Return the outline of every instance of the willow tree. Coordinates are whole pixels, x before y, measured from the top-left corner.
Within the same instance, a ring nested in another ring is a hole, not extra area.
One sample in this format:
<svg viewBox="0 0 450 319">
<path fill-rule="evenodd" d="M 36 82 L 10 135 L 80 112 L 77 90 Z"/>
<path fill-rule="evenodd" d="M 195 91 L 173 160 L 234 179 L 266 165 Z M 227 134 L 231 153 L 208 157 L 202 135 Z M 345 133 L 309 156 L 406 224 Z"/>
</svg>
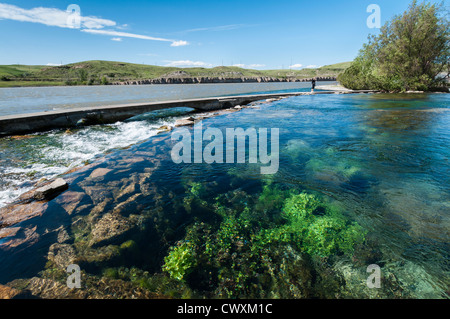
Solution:
<svg viewBox="0 0 450 319">
<path fill-rule="evenodd" d="M 448 13 L 443 4 L 438 5 L 425 2 L 419 4 L 414 0 L 410 5 L 407 11 L 387 22 L 381 29 L 379 35 L 370 35 L 368 41 L 360 51 L 352 66 L 339 76 L 338 80 L 345 86 L 352 89 L 378 89 L 387 91 L 430 90 L 444 86 L 449 75 L 450 55 L 450 23 L 448 19 Z"/>
</svg>

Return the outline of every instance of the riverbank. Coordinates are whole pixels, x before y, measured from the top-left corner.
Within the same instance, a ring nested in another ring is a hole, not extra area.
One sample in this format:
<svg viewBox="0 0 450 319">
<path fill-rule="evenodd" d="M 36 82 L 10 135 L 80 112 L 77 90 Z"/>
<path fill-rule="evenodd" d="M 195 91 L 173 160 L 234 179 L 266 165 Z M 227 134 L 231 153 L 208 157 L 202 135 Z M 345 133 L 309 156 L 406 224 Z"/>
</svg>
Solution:
<svg viewBox="0 0 450 319">
<path fill-rule="evenodd" d="M 311 82 L 314 78 L 303 78 L 289 77 L 285 78 L 263 77 L 233 77 L 229 78 L 223 77 L 167 77 L 163 78 L 135 80 L 117 81 L 113 82 L 107 81 L 100 85 L 153 85 L 176 84 L 219 84 L 242 83 L 286 83 Z M 74 82 L 50 81 L 27 81 L 10 80 L 6 81 L 0 81 L 0 88 L 27 87 L 75 86 L 89 86 L 93 84 Z M 315 77 L 316 81 L 336 81 L 336 77 L 328 76 L 326 77 Z"/>
<path fill-rule="evenodd" d="M 67 65 L 55 66 L 2 65 L 0 65 L 0 87 L 31 86 L 63 85 L 80 86 L 119 84 L 134 84 L 138 85 L 147 84 L 166 84 L 215 83 L 262 83 L 306 81 L 313 78 L 328 80 L 334 79 L 352 63 L 342 63 L 310 69 L 293 70 L 295 69 L 263 70 L 246 69 L 234 66 L 221 66 L 210 68 L 189 68 L 169 67 L 108 61 L 86 61 Z"/>
<path fill-rule="evenodd" d="M 301 82 L 311 82 L 314 78 L 299 78 L 291 77 L 285 78 L 263 77 L 237 77 L 233 78 L 217 77 L 180 77 L 172 78 L 164 78 L 141 80 L 128 81 L 114 82 L 110 84 L 115 85 L 136 85 L 159 84 L 207 84 L 230 83 L 278 83 Z M 315 81 L 336 81 L 336 77 L 317 77 Z"/>
</svg>

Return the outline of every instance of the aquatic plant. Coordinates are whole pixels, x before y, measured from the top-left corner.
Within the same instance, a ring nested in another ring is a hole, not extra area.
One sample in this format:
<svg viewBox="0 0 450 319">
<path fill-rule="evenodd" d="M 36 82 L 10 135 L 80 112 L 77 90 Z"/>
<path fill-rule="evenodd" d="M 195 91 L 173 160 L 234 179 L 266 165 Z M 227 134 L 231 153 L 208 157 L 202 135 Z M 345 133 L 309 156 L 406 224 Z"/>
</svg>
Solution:
<svg viewBox="0 0 450 319">
<path fill-rule="evenodd" d="M 197 207 L 207 207 L 208 203 L 204 200 L 201 198 L 205 195 L 206 191 L 206 187 L 201 183 L 197 182 L 192 182 L 192 181 L 185 184 L 188 189 L 186 196 L 183 200 L 183 205 L 187 212 L 191 212 Z"/>
<path fill-rule="evenodd" d="M 309 294 L 306 290 L 312 272 L 306 256 L 330 257 L 341 254 L 351 254 L 356 245 L 363 242 L 365 234 L 363 230 L 358 224 L 349 222 L 342 212 L 324 201 L 320 200 L 318 196 L 304 192 L 296 193 L 291 190 L 285 190 L 269 183 L 264 185 L 261 193 L 256 197 L 240 190 L 234 190 L 217 196 L 213 205 L 216 216 L 220 218 L 216 223 L 195 222 L 187 228 L 184 239 L 169 250 L 169 254 L 164 259 L 165 263 L 163 269 L 172 278 L 186 283 L 199 289 L 214 290 L 214 295 L 229 298 L 248 296 L 264 297 L 265 291 L 274 291 L 274 296 L 304 296 Z M 198 184 L 187 190 L 191 194 L 197 194 Z M 294 262 L 303 265 L 301 269 L 289 266 Z"/>
<path fill-rule="evenodd" d="M 283 190 L 276 186 L 272 186 L 268 184 L 263 186 L 263 190 L 259 197 L 257 203 L 256 201 L 255 209 L 259 211 L 274 211 L 272 210 L 280 211 L 284 203 L 285 198 L 289 195 L 289 191 Z"/>
<path fill-rule="evenodd" d="M 196 266 L 196 261 L 194 249 L 195 248 L 193 244 L 189 242 L 180 242 L 177 246 L 170 249 L 169 255 L 164 258 L 165 263 L 162 269 L 169 273 L 170 277 L 179 280 L 183 280 L 188 273 Z"/>
<path fill-rule="evenodd" d="M 300 193 L 302 194 L 294 195 L 285 201 L 282 214 L 286 219 L 291 221 L 296 220 L 302 220 L 310 217 L 313 213 L 320 205 L 320 201 L 313 195 L 305 193 Z"/>
<path fill-rule="evenodd" d="M 332 255 L 341 253 L 346 254 L 351 254 L 357 244 L 363 243 L 365 235 L 364 229 L 356 223 L 349 223 L 342 213 L 332 210 L 327 207 L 313 195 L 305 193 L 294 195 L 287 199 L 283 208 L 282 216 L 286 219 L 286 224 L 275 228 L 262 230 L 257 236 L 259 243 L 265 245 L 277 242 L 294 244 L 302 251 L 315 256 L 327 257 Z"/>
</svg>

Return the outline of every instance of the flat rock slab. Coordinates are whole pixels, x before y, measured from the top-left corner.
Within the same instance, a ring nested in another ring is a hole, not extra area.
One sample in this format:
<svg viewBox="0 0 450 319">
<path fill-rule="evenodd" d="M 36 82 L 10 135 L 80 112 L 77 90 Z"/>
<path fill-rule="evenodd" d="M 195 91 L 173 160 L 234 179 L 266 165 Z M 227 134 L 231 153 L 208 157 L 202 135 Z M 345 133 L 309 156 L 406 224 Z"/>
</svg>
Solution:
<svg viewBox="0 0 450 319">
<path fill-rule="evenodd" d="M 61 178 L 56 179 L 56 180 L 49 184 L 35 190 L 34 195 L 33 197 L 38 200 L 45 200 L 51 198 L 51 197 L 68 189 L 68 185 L 66 181 Z"/>
<path fill-rule="evenodd" d="M 35 217 L 42 216 L 46 210 L 48 206 L 48 204 L 44 202 L 32 202 L 32 203 L 13 205 L 7 206 L 0 209 L 0 227 L 2 225 L 8 227 L 30 219 Z"/>
<path fill-rule="evenodd" d="M 193 121 L 186 119 L 180 119 L 182 120 L 177 120 L 175 123 L 175 127 L 187 126 L 194 125 L 194 121 Z"/>
</svg>

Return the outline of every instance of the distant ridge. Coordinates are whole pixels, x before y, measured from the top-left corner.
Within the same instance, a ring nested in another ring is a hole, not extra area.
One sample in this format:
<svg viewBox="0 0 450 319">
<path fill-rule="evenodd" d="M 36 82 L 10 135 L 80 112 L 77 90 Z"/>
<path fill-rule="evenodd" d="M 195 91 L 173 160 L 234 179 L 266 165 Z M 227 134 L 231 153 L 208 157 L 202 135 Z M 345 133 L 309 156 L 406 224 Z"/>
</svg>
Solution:
<svg viewBox="0 0 450 319">
<path fill-rule="evenodd" d="M 277 70 L 260 70 L 246 69 L 234 66 L 222 66 L 211 68 L 202 68 L 198 67 L 190 68 L 169 67 L 109 61 L 87 61 L 58 66 L 0 65 L 0 87 L 25 86 L 72 85 L 126 84 L 188 83 L 255 82 L 266 82 L 299 81 L 316 77 L 320 79 L 333 79 L 351 65 L 351 62 L 347 62 L 329 65 L 314 69 L 291 70 L 287 69 Z"/>
</svg>

